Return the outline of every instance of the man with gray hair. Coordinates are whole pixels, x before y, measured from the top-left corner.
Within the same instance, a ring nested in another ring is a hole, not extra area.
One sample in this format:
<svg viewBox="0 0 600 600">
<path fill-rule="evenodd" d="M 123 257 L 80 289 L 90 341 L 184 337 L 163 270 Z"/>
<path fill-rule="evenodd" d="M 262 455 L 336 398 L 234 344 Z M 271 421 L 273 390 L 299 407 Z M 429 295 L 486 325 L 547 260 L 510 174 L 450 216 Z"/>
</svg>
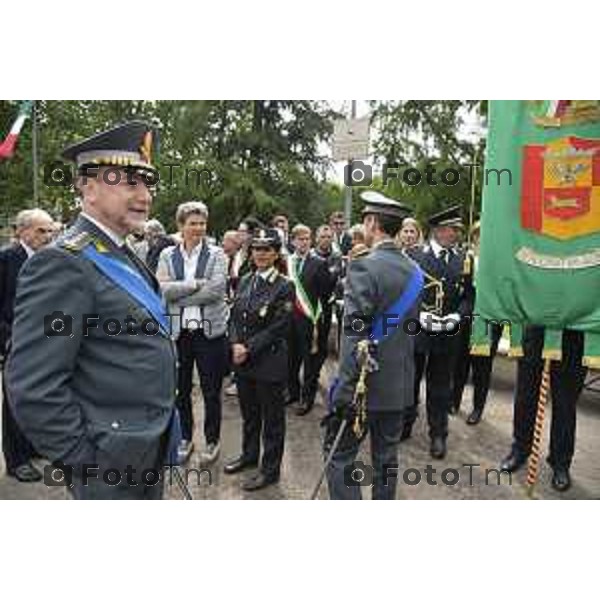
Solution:
<svg viewBox="0 0 600 600">
<path fill-rule="evenodd" d="M 228 369 L 227 343 L 225 333 L 228 312 L 225 301 L 227 277 L 227 259 L 222 249 L 208 243 L 206 238 L 208 210 L 204 202 L 190 201 L 177 207 L 176 220 L 182 239 L 181 243 L 166 249 L 160 255 L 157 274 L 164 296 L 168 303 L 168 312 L 171 318 L 172 334 L 177 340 L 179 365 L 178 374 L 177 406 L 180 412 L 183 438 L 179 450 L 179 457 L 182 462 L 188 459 L 193 450 L 193 418 L 191 397 L 194 363 L 198 369 L 205 408 L 204 432 L 206 440 L 206 448 L 200 457 L 203 464 L 211 463 L 218 457 L 220 448 L 221 410 L 221 391 L 223 379 Z"/>
<path fill-rule="evenodd" d="M 55 231 L 54 221 L 46 211 L 39 209 L 30 209 L 19 212 L 15 220 L 16 242 L 0 251 L 0 356 L 4 357 L 7 352 L 14 318 L 14 308 L 18 274 L 25 261 L 39 249 L 51 242 Z M 8 402 L 4 373 L 3 372 L 2 435 L 2 447 L 7 473 L 21 482 L 32 482 L 41 480 L 41 473 L 30 463 L 36 451 L 24 435 L 15 420 Z"/>
<path fill-rule="evenodd" d="M 145 224 L 132 234 L 131 246 L 138 257 L 145 263 L 147 262 L 148 254 L 150 247 L 158 236 L 166 234 L 165 230 L 161 223 L 156 219 L 150 219 Z"/>
<path fill-rule="evenodd" d="M 160 255 L 165 248 L 176 245 L 175 240 L 167 234 L 165 229 L 161 222 L 156 219 L 151 219 L 146 224 L 144 230 L 144 239 L 147 244 L 147 249 L 145 261 L 149 269 L 156 274 Z"/>
</svg>

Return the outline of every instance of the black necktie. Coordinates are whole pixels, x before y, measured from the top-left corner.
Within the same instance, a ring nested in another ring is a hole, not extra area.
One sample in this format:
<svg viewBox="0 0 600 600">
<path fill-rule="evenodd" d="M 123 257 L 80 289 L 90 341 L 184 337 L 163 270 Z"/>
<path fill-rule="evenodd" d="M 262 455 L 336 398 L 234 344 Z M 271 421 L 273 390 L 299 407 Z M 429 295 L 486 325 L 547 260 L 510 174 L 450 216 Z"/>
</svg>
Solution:
<svg viewBox="0 0 600 600">
<path fill-rule="evenodd" d="M 440 252 L 440 257 L 445 264 L 448 264 L 449 260 L 449 252 L 447 249 L 443 248 Z"/>
</svg>

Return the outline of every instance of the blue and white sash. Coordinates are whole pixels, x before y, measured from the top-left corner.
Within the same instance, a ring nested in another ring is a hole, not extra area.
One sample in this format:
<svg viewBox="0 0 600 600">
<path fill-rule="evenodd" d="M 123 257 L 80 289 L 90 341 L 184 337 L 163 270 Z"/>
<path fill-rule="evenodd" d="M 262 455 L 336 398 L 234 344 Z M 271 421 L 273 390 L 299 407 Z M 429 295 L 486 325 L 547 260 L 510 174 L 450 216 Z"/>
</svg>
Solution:
<svg viewBox="0 0 600 600">
<path fill-rule="evenodd" d="M 111 281 L 121 288 L 139 304 L 144 307 L 157 322 L 166 334 L 170 335 L 166 312 L 161 298 L 149 285 L 142 275 L 123 261 L 108 253 L 99 252 L 93 244 L 89 244 L 81 252 L 83 256 L 89 260 Z"/>
<path fill-rule="evenodd" d="M 407 286 L 402 293 L 394 303 L 386 309 L 384 313 L 375 317 L 369 338 L 373 343 L 378 344 L 387 338 L 402 327 L 401 320 L 418 299 L 424 284 L 424 275 L 421 269 L 416 265 Z M 335 396 L 340 383 L 340 378 L 336 376 L 329 386 L 328 395 L 328 409 L 330 413 L 333 409 Z M 388 325 L 392 323 L 396 323 L 391 332 L 388 332 Z M 384 331 L 384 323 L 386 326 Z"/>
</svg>

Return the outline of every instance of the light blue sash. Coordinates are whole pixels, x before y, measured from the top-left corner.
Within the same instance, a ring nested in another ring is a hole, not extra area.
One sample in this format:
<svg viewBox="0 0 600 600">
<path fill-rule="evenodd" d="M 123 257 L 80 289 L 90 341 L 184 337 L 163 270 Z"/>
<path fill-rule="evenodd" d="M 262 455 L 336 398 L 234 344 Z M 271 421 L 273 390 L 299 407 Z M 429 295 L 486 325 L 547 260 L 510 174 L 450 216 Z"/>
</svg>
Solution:
<svg viewBox="0 0 600 600">
<path fill-rule="evenodd" d="M 150 287 L 145 279 L 135 270 L 123 261 L 108 253 L 100 253 L 91 243 L 82 250 L 82 255 L 93 263 L 104 275 L 121 288 L 139 304 L 143 306 L 158 323 L 166 334 L 170 335 L 166 312 L 161 297 Z"/>
</svg>

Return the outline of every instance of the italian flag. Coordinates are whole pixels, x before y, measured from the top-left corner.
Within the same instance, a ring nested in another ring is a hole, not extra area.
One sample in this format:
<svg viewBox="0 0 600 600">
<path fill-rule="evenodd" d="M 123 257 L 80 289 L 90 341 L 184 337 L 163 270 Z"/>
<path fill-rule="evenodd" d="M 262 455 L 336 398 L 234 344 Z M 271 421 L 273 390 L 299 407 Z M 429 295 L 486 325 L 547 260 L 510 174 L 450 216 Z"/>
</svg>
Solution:
<svg viewBox="0 0 600 600">
<path fill-rule="evenodd" d="M 10 131 L 2 143 L 0 143 L 0 159 L 7 159 L 13 156 L 20 133 L 24 123 L 31 111 L 32 107 L 32 101 L 23 101 L 20 106 L 19 113 L 10 130 Z"/>
</svg>

